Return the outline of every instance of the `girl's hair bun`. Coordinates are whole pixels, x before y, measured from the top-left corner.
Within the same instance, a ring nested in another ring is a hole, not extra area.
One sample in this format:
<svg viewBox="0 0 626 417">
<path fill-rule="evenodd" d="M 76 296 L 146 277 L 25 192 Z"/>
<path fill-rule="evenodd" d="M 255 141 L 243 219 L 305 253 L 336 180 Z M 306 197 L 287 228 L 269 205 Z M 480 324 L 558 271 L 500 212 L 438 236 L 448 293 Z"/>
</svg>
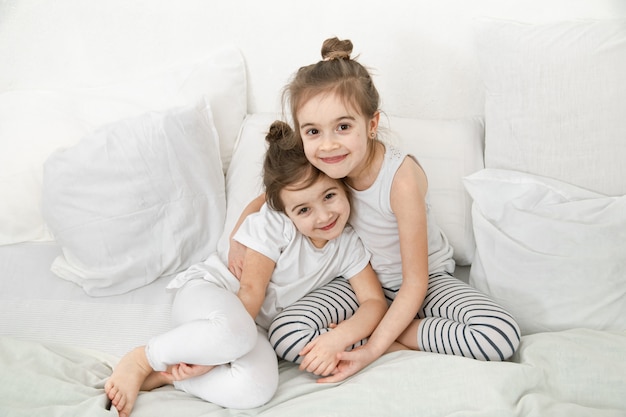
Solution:
<svg viewBox="0 0 626 417">
<path fill-rule="evenodd" d="M 324 61 L 329 61 L 337 59 L 342 59 L 349 60 L 353 49 L 353 43 L 349 40 L 339 40 L 336 36 L 325 40 L 322 45 L 321 54 Z"/>
<path fill-rule="evenodd" d="M 271 144 L 280 142 L 291 137 L 293 131 L 288 123 L 278 120 L 277 120 L 272 123 L 266 136 L 266 141 Z"/>
</svg>

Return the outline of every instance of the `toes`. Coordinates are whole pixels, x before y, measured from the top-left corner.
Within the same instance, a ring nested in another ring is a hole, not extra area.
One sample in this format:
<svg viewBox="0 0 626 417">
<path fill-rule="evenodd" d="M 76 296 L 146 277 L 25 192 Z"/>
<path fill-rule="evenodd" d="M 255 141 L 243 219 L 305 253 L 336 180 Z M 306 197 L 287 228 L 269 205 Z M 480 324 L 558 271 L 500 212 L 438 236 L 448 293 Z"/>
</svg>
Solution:
<svg viewBox="0 0 626 417">
<path fill-rule="evenodd" d="M 128 417 L 130 414 L 130 407 L 122 406 L 118 407 L 115 407 L 118 409 L 118 413 L 119 417 Z"/>
<path fill-rule="evenodd" d="M 105 391 L 107 395 L 110 400 L 114 400 L 115 397 L 118 393 L 118 391 L 116 387 L 114 386 L 112 386 L 107 388 L 105 386 Z"/>
<path fill-rule="evenodd" d="M 104 389 L 107 394 L 108 395 L 115 387 L 111 381 L 110 379 L 108 380 L 107 380 L 104 386 Z"/>
<path fill-rule="evenodd" d="M 126 403 L 127 403 L 125 396 L 118 394 L 115 399 L 116 400 L 112 400 L 113 403 L 118 410 L 123 409 L 126 407 Z"/>
</svg>

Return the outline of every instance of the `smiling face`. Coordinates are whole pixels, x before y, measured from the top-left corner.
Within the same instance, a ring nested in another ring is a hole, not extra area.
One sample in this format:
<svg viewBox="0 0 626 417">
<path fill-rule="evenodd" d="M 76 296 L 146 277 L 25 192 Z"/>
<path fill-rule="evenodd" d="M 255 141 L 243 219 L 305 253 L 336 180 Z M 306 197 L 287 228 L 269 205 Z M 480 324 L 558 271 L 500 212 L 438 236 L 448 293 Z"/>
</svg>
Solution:
<svg viewBox="0 0 626 417">
<path fill-rule="evenodd" d="M 284 205 L 285 214 L 293 221 L 296 227 L 303 235 L 307 236 L 316 247 L 321 248 L 330 240 L 337 238 L 343 231 L 350 215 L 350 205 L 345 188 L 340 181 L 322 175 L 320 179 L 307 188 L 301 189 L 294 187 L 285 188 L 281 192 L 281 199 Z"/>
<path fill-rule="evenodd" d="M 378 112 L 373 119 L 367 119 L 350 106 L 335 93 L 323 94 L 314 96 L 304 103 L 298 110 L 299 131 L 307 158 L 312 164 L 332 178 L 356 177 L 367 168 L 369 156 L 374 142 L 371 138 L 372 133 L 375 133 L 378 126 Z"/>
</svg>

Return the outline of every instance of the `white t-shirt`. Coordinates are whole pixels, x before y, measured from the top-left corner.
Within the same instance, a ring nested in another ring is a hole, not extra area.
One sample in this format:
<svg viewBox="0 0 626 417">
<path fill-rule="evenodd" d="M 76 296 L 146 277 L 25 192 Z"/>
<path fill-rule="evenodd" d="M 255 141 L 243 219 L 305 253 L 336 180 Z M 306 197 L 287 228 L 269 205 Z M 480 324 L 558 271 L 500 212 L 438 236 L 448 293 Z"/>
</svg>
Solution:
<svg viewBox="0 0 626 417">
<path fill-rule="evenodd" d="M 255 322 L 266 330 L 276 315 L 311 291 L 324 285 L 340 275 L 349 280 L 364 269 L 370 260 L 370 255 L 353 229 L 348 224 L 339 237 L 330 241 L 322 248 L 316 248 L 307 237 L 298 232 L 294 224 L 284 213 L 273 210 L 264 204 L 259 212 L 249 215 L 242 224 L 234 236 L 235 240 L 271 259 L 276 265 L 266 292 L 266 297 Z M 202 278 L 235 292 L 239 290 L 239 282 L 229 271 L 223 260 L 215 253 L 201 264 L 195 265 L 177 276 L 168 287 L 175 288 L 182 286 L 187 280 L 194 278 Z"/>
</svg>

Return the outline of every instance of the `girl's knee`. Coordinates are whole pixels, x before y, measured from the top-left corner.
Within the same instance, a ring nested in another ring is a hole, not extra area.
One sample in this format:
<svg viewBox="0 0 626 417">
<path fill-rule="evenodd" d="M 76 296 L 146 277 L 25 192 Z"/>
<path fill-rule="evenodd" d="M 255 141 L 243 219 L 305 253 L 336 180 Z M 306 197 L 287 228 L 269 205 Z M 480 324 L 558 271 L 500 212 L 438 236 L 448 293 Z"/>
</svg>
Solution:
<svg viewBox="0 0 626 417">
<path fill-rule="evenodd" d="M 478 343 L 481 347 L 481 351 L 485 357 L 484 360 L 495 361 L 501 361 L 508 360 L 516 351 L 519 346 L 521 337 L 515 323 L 506 323 L 500 322 L 498 326 L 483 327 L 479 329 L 474 328 L 474 336 Z"/>
<path fill-rule="evenodd" d="M 299 352 L 312 340 L 317 336 L 326 331 L 325 329 L 321 330 L 316 326 L 312 326 L 299 322 L 295 322 L 284 323 L 279 320 L 273 323 L 268 332 L 268 339 L 276 354 L 281 358 L 296 363 L 300 363 L 301 359 Z"/>
</svg>

